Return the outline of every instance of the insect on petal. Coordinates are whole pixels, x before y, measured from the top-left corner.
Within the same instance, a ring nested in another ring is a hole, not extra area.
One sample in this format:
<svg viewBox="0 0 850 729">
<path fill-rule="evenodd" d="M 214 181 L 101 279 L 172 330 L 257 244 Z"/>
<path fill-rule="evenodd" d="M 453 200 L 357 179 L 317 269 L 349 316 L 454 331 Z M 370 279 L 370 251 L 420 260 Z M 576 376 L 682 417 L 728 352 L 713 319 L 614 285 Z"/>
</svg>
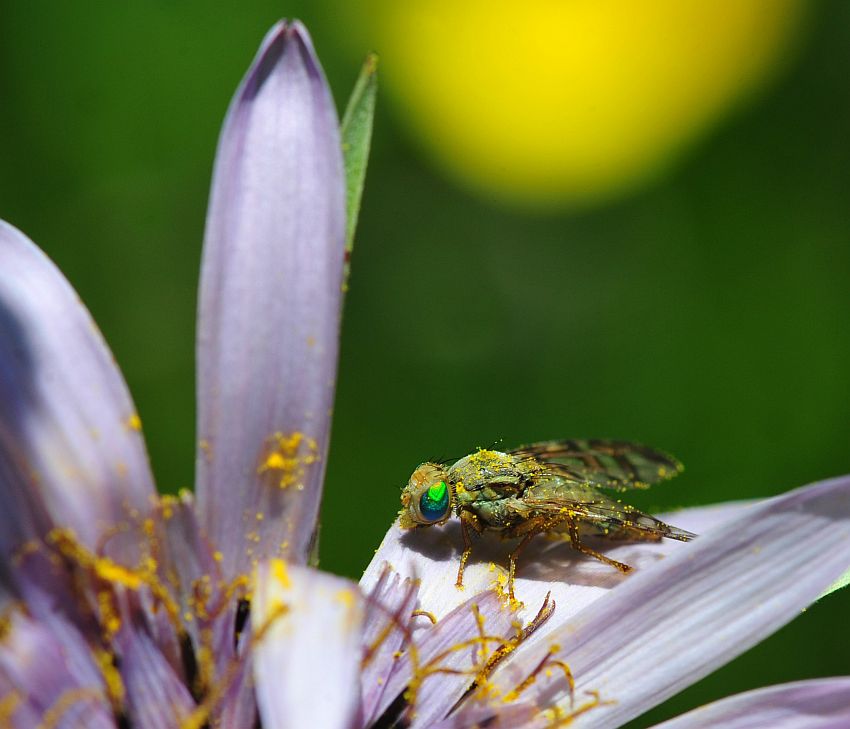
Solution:
<svg viewBox="0 0 850 729">
<path fill-rule="evenodd" d="M 599 691 L 600 705 L 573 720 L 576 726 L 619 726 L 721 666 L 790 621 L 850 566 L 850 476 L 822 482 L 742 509 L 739 515 L 705 534 L 683 549 L 678 550 L 654 569 L 636 575 L 549 634 L 545 642 L 560 645 L 557 656 L 570 664 L 576 681 L 576 693 Z M 492 680 L 499 685 L 511 685 L 539 660 L 545 644 L 518 651 L 516 659 L 498 669 Z M 546 705 L 556 702 L 566 705 L 565 686 L 552 683 L 531 685 L 522 698 Z"/>
<path fill-rule="evenodd" d="M 412 531 L 400 529 L 397 522 L 390 528 L 360 582 L 364 590 L 372 590 L 386 562 L 403 576 L 416 576 L 420 579 L 419 606 L 441 618 L 475 593 L 505 586 L 507 557 L 512 544 L 487 533 L 475 539 L 473 552 L 464 575 L 464 591 L 453 586 L 463 541 L 457 521 L 449 521 L 445 526 Z M 580 555 L 566 543 L 548 541 L 541 535 L 531 542 L 522 555 L 515 582 L 516 595 L 526 606 L 518 613 L 523 620 L 531 619 L 548 592 L 558 605 L 557 614 L 534 636 L 535 641 L 558 624 L 628 580 L 608 566 Z M 683 543 L 666 540 L 655 543 L 611 543 L 601 546 L 608 556 L 626 562 L 639 572 L 663 561 L 666 555 L 688 546 Z M 683 510 L 666 516 L 674 524 L 699 533 L 729 518 L 743 508 L 739 503 Z"/>
<path fill-rule="evenodd" d="M 324 473 L 335 382 L 345 249 L 345 190 L 337 117 L 330 93 L 306 30 L 298 23 L 279 23 L 269 32 L 229 108 L 219 142 L 206 229 L 199 308 L 198 367 L 198 450 L 196 490 L 200 519 L 215 549 L 224 554 L 224 575 L 247 574 L 259 558 L 280 555 L 297 564 L 306 562 L 314 534 Z"/>
</svg>

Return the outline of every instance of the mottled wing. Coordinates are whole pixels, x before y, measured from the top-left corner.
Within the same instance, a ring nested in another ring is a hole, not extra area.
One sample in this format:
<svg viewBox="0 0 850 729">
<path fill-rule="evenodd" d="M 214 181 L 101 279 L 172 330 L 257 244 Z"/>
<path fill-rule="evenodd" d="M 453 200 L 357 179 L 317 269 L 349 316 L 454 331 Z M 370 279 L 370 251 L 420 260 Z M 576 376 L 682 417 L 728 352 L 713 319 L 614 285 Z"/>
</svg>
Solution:
<svg viewBox="0 0 850 729">
<path fill-rule="evenodd" d="M 627 504 L 610 498 L 588 484 L 576 484 L 558 475 L 544 478 L 527 489 L 523 497 L 523 503 L 531 512 L 529 516 L 551 516 L 555 519 L 563 515 L 565 523 L 569 517 L 579 523 L 596 527 L 601 535 L 629 539 L 658 539 L 664 537 L 688 542 L 697 535 L 668 524 Z"/>
<path fill-rule="evenodd" d="M 556 474 L 578 483 L 587 482 L 602 488 L 620 490 L 643 488 L 678 475 L 683 469 L 682 464 L 676 459 L 662 451 L 639 444 L 625 441 L 597 439 L 567 439 L 541 442 L 519 447 L 510 453 L 515 456 L 533 458 L 545 466 L 545 473 Z"/>
</svg>

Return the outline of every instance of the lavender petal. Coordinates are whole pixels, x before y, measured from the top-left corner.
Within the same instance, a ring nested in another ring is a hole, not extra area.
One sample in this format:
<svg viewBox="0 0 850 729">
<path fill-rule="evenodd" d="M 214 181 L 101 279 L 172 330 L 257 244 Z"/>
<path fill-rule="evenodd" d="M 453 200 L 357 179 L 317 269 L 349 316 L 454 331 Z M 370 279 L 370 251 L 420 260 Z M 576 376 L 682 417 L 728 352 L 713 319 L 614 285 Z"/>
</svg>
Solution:
<svg viewBox="0 0 850 729">
<path fill-rule="evenodd" d="M 360 710 L 359 674 L 361 657 L 362 599 L 357 586 L 343 579 L 304 567 L 288 566 L 279 558 L 258 566 L 251 617 L 254 640 L 254 678 L 261 722 L 266 729 L 283 729 L 313 726 L 329 729 L 347 729 Z"/>
<path fill-rule="evenodd" d="M 83 638 L 70 623 L 57 616 L 49 627 L 15 611 L 9 618 L 0 653 L 0 696 L 3 706 L 0 717 L 10 729 L 29 729 L 40 725 L 52 712 L 56 721 L 52 726 L 63 729 L 84 726 L 94 729 L 114 729 L 113 715 L 102 676 Z"/>
<path fill-rule="evenodd" d="M 576 679 L 576 692 L 599 691 L 602 703 L 574 720 L 574 726 L 617 727 L 711 672 L 790 621 L 850 565 L 850 478 L 846 477 L 818 483 L 743 509 L 739 516 L 704 534 L 653 569 L 636 575 L 549 634 L 546 643 L 560 646 L 554 656 L 568 662 Z M 493 681 L 505 692 L 539 662 L 548 645 L 536 645 L 523 650 L 494 674 Z M 521 697 L 544 707 L 556 702 L 566 706 L 564 681 L 537 681 Z"/>
<path fill-rule="evenodd" d="M 155 492 L 136 412 L 122 376 L 88 312 L 59 271 L 29 239 L 12 226 L 0 220 L 0 402 L 0 547 L 0 554 L 8 557 L 13 549 L 28 540 L 43 536 L 55 524 L 73 529 L 81 542 L 92 549 L 105 534 L 122 524 L 137 523 L 150 509 Z"/>
<path fill-rule="evenodd" d="M 765 726 L 774 729 L 833 729 L 850 726 L 850 677 L 835 677 L 790 683 L 763 688 L 735 695 L 707 705 L 658 725 L 655 729 L 695 729 L 699 727 L 716 726 L 726 729 L 760 729 Z"/>
<path fill-rule="evenodd" d="M 407 640 L 412 623 L 420 618 L 411 616 L 416 604 L 419 582 L 408 578 L 403 580 L 390 568 L 386 568 L 365 600 L 365 610 L 362 642 L 364 651 L 361 675 L 363 713 L 367 727 L 377 718 L 377 710 L 388 681 L 398 664 L 395 657 Z"/>
<path fill-rule="evenodd" d="M 345 251 L 345 187 L 337 118 L 333 102 L 306 30 L 298 23 L 280 23 L 270 30 L 230 106 L 219 141 L 207 221 L 200 293 L 198 351 L 198 450 L 196 490 L 200 519 L 216 549 L 223 553 L 225 575 L 247 574 L 259 558 L 280 555 L 297 564 L 306 562 L 314 534 L 325 467 L 336 371 Z"/>
<path fill-rule="evenodd" d="M 130 725 L 152 729 L 170 729 L 181 726 L 192 714 L 196 706 L 188 690 L 151 638 L 142 630 L 134 628 L 122 630 L 119 642 L 121 661 L 121 671 L 126 693 L 126 703 Z"/>
<path fill-rule="evenodd" d="M 475 541 L 471 558 L 464 575 L 464 590 L 458 589 L 453 585 L 463 542 L 457 522 L 449 522 L 445 526 L 409 531 L 400 529 L 397 523 L 393 524 L 361 579 L 361 587 L 366 591 L 372 590 L 387 563 L 403 577 L 417 577 L 421 581 L 418 607 L 431 612 L 439 619 L 478 592 L 505 587 L 507 556 L 512 546 L 491 534 L 486 534 Z M 531 542 L 520 557 L 515 584 L 516 595 L 526 606 L 517 613 L 522 620 L 529 621 L 549 592 L 558 606 L 556 613 L 531 640 L 538 641 L 559 624 L 628 580 L 613 568 L 574 552 L 567 543 L 550 542 L 541 537 Z M 633 566 L 636 574 L 646 570 L 688 545 L 668 540 L 656 543 L 617 543 L 612 547 L 603 543 L 595 545 L 609 556 Z M 670 523 L 700 533 L 738 513 L 745 504 L 727 504 L 683 510 L 669 515 Z"/>
<path fill-rule="evenodd" d="M 380 716 L 406 688 L 415 687 L 408 699 L 409 706 L 406 710 L 411 728 L 427 727 L 446 716 L 471 686 L 489 658 L 503 643 L 492 640 L 479 641 L 482 629 L 488 638 L 510 639 L 516 632 L 516 613 L 493 592 L 485 592 L 468 599 L 432 626 L 424 616 L 417 619 L 428 628 L 414 633 L 415 654 L 409 647 L 392 673 L 380 701 L 376 714 Z M 480 627 L 476 612 L 484 619 Z"/>
</svg>

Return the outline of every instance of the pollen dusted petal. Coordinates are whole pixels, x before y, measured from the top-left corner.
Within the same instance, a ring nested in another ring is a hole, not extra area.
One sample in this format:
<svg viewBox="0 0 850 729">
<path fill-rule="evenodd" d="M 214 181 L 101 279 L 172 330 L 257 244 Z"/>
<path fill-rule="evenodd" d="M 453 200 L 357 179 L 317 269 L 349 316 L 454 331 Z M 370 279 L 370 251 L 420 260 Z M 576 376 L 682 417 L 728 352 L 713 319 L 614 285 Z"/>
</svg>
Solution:
<svg viewBox="0 0 850 729">
<path fill-rule="evenodd" d="M 656 726 L 656 729 L 699 729 L 705 727 L 722 727 L 726 729 L 759 729 L 766 726 L 775 729 L 830 729 L 850 726 L 850 677 L 837 677 L 781 684 L 738 694 L 704 706 Z"/>
<path fill-rule="evenodd" d="M 485 592 L 469 599 L 432 626 L 426 618 L 418 618 L 426 627 L 413 635 L 414 651 L 408 650 L 400 659 L 388 682 L 379 704 L 377 716 L 382 714 L 404 690 L 406 703 L 413 704 L 410 727 L 427 727 L 446 716 L 471 685 L 494 652 L 516 633 L 516 613 L 504 605 L 494 592 Z"/>
<path fill-rule="evenodd" d="M 107 532 L 127 523 L 138 523 L 150 509 L 155 492 L 135 409 L 118 368 L 90 316 L 64 277 L 39 249 L 17 229 L 0 220 L 0 402 L 0 503 L 0 553 L 6 556 L 23 542 L 44 535 L 54 524 L 73 529 L 83 543 L 92 549 Z"/>
<path fill-rule="evenodd" d="M 420 578 L 419 606 L 440 618 L 478 592 L 505 587 L 508 555 L 514 544 L 486 533 L 480 537 L 474 536 L 472 555 L 464 573 L 464 590 L 456 589 L 454 582 L 463 541 L 457 520 L 453 519 L 444 525 L 409 531 L 399 528 L 398 521 L 390 528 L 360 582 L 365 592 L 373 589 L 386 562 L 402 576 Z M 532 540 L 520 557 L 515 584 L 516 596 L 526 606 L 518 612 L 521 619 L 530 620 L 549 591 L 558 606 L 557 614 L 530 640 L 537 641 L 557 624 L 628 580 L 606 565 L 578 554 L 567 543 L 548 541 L 543 535 Z M 666 540 L 656 543 L 594 542 L 595 546 L 611 557 L 631 565 L 636 573 L 663 561 L 665 556 L 688 546 L 684 543 Z M 742 507 L 739 503 L 683 510 L 669 515 L 672 524 L 700 533 L 737 513 Z"/>
<path fill-rule="evenodd" d="M 345 189 L 337 117 L 332 99 L 306 30 L 298 23 L 278 24 L 269 32 L 230 107 L 219 142 L 206 229 L 199 311 L 198 365 L 199 443 L 196 490 L 200 519 L 215 549 L 222 553 L 224 575 L 247 574 L 260 557 L 283 556 L 295 563 L 306 563 L 314 534 L 325 467 L 336 371 L 345 249 Z"/>
<path fill-rule="evenodd" d="M 50 624 L 37 622 L 16 611 L 9 617 L 0 646 L 0 725 L 13 729 L 28 729 L 47 725 L 48 720 L 54 721 L 48 726 L 67 727 L 87 726 L 93 729 L 114 729 L 115 725 L 103 674 L 95 662 L 85 641 L 72 625 L 57 616 Z"/>
<path fill-rule="evenodd" d="M 629 578 L 624 584 L 550 632 L 545 641 L 561 645 L 559 656 L 570 664 L 576 681 L 576 696 L 595 690 L 600 691 L 601 704 L 574 720 L 572 726 L 619 726 L 721 666 L 794 618 L 850 567 L 850 476 L 822 482 L 741 509 L 739 514 L 669 556 L 655 568 Z M 514 683 L 536 663 L 547 646 L 539 644 L 517 652 L 515 658 L 496 671 L 492 680 L 502 687 Z M 529 687 L 523 698 L 545 705 L 565 701 L 564 685 L 536 684 Z"/>
<path fill-rule="evenodd" d="M 360 689 L 359 682 L 363 609 L 362 597 L 356 585 L 346 580 L 304 567 L 286 565 L 282 560 L 276 559 L 258 566 L 251 617 L 254 640 L 254 678 L 262 725 L 267 729 L 298 729 L 309 726 L 349 729 L 352 718 L 360 712 Z"/>
</svg>

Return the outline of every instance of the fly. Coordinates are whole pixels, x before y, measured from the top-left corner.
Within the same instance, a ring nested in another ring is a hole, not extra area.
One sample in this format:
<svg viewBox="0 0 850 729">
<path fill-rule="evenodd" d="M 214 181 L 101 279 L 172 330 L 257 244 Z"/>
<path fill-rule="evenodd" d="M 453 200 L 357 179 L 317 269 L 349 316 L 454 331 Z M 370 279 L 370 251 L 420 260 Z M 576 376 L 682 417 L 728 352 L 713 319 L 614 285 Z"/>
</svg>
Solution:
<svg viewBox="0 0 850 729">
<path fill-rule="evenodd" d="M 582 536 L 599 536 L 616 540 L 658 541 L 664 538 L 690 542 L 696 535 L 665 523 L 602 492 L 645 488 L 679 474 L 683 467 L 676 459 L 656 449 L 625 441 L 593 439 L 572 439 L 540 442 L 505 452 L 481 449 L 449 465 L 427 461 L 416 469 L 401 494 L 400 526 L 405 529 L 443 524 L 454 514 L 460 519 L 464 545 L 455 585 L 462 588 L 464 569 L 472 550 L 472 532 L 480 534 L 487 530 L 499 532 L 504 539 L 520 538 L 520 542 L 509 556 L 508 595 L 514 600 L 513 585 L 517 559 L 530 540 L 538 534 L 562 535 L 568 538 L 573 549 L 627 573 L 632 567 L 603 555 L 582 542 Z"/>
</svg>

